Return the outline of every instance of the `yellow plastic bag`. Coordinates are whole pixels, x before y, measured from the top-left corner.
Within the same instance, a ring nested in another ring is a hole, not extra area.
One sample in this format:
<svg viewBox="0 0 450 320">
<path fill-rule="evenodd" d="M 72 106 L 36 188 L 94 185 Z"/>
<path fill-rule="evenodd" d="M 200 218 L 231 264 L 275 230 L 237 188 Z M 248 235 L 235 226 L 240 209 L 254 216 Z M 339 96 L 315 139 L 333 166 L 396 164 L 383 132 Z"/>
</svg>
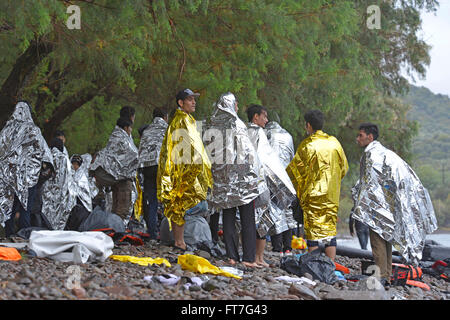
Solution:
<svg viewBox="0 0 450 320">
<path fill-rule="evenodd" d="M 307 248 L 307 245 L 305 240 L 301 237 L 297 237 L 294 235 L 293 235 L 291 243 L 291 247 L 294 249 L 298 249 L 303 250 Z"/>
<path fill-rule="evenodd" d="M 187 254 L 178 256 L 178 262 L 184 270 L 186 269 L 190 271 L 202 273 L 209 273 L 238 279 L 242 279 L 242 278 L 231 273 L 225 271 L 213 265 L 207 260 L 201 257 L 195 255 Z"/>
<path fill-rule="evenodd" d="M 144 266 L 147 266 L 153 264 L 164 264 L 168 267 L 172 267 L 169 261 L 163 258 L 155 258 L 155 259 L 148 257 L 138 257 L 122 255 L 111 255 L 110 258 L 116 260 L 124 262 L 129 262 L 137 264 Z"/>
</svg>

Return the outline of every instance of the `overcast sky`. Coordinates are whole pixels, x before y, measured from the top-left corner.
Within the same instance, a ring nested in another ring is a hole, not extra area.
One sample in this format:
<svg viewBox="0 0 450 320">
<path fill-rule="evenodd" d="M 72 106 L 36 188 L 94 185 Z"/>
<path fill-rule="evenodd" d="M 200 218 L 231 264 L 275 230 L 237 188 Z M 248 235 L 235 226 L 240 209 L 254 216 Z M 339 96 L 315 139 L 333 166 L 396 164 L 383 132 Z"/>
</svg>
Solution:
<svg viewBox="0 0 450 320">
<path fill-rule="evenodd" d="M 450 0 L 440 0 L 440 5 L 436 13 L 422 13 L 422 31 L 418 33 L 426 43 L 432 46 L 430 52 L 431 62 L 427 70 L 426 79 L 420 81 L 416 75 L 416 83 L 411 81 L 411 83 L 417 86 L 422 86 L 426 87 L 436 94 L 445 94 L 450 96 Z"/>
</svg>

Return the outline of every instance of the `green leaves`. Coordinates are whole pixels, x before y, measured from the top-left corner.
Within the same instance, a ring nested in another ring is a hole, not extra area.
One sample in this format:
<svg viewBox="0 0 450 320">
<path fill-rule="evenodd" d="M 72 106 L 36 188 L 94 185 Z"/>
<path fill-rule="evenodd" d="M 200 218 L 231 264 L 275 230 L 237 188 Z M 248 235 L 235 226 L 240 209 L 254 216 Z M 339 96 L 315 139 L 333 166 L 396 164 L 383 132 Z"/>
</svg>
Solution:
<svg viewBox="0 0 450 320">
<path fill-rule="evenodd" d="M 415 129 L 402 114 L 407 110 L 383 96 L 406 89 L 398 66 L 405 64 L 413 71 L 422 75 L 429 60 L 427 45 L 415 36 L 420 24 L 417 13 L 424 8 L 431 10 L 436 7 L 436 1 L 394 1 L 393 5 L 385 1 L 276 0 L 272 1 L 219 0 L 100 0 L 93 2 L 76 2 L 81 11 L 81 30 L 68 30 L 65 23 L 68 16 L 65 2 L 54 0 L 17 2 L 11 0 L 0 2 L 0 25 L 9 26 L 0 32 L 0 82 L 6 79 L 18 56 L 36 39 L 50 43 L 54 46 L 49 56 L 33 68 L 21 92 L 23 98 L 37 104 L 42 113 L 37 114 L 38 123 L 52 122 L 56 111 L 72 99 L 79 102 L 79 97 L 93 88 L 98 91 L 97 98 L 107 104 L 113 101 L 115 105 L 131 104 L 138 109 L 137 122 L 150 122 L 152 109 L 156 107 L 174 108 L 174 95 L 181 88 L 188 87 L 201 93 L 195 117 L 199 119 L 207 117 L 212 111 L 212 104 L 224 91 L 233 91 L 239 99 L 239 114 L 245 119 L 245 107 L 251 103 L 261 103 L 278 114 L 282 125 L 293 134 L 296 145 L 304 138 L 303 115 L 308 109 L 317 108 L 326 113 L 326 131 L 337 136 L 349 153 L 351 161 L 358 161 L 358 151 L 354 146 L 354 131 L 360 121 L 370 121 L 387 124 L 402 137 L 398 149 L 406 155 L 409 151 L 408 146 Z M 382 30 L 370 30 L 366 28 L 367 6 L 373 4 L 380 5 L 382 14 Z M 83 111 L 88 114 L 94 103 L 86 101 Z M 82 146 L 87 141 L 80 137 L 71 139 Z M 115 123 L 115 116 L 106 117 L 110 127 Z M 68 125 L 72 118 L 69 114 L 63 125 Z M 103 139 L 94 132 L 92 140 Z M 100 108 L 96 114 L 107 112 Z M 54 127 L 63 124 L 55 121 Z M 75 109 L 72 117 L 78 117 Z"/>
</svg>

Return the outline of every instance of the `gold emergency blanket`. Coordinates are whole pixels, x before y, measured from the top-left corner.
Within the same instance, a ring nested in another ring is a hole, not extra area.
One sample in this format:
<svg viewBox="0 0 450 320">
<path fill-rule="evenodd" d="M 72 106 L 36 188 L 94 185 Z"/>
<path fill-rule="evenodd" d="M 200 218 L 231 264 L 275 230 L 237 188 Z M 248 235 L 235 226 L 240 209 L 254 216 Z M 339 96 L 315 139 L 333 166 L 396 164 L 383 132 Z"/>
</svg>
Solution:
<svg viewBox="0 0 450 320">
<path fill-rule="evenodd" d="M 172 267 L 170 263 L 167 259 L 161 258 L 140 257 L 124 255 L 112 255 L 108 258 L 119 261 L 124 262 L 129 262 L 143 266 L 146 266 L 156 264 L 160 265 L 163 264 L 168 267 Z"/>
<path fill-rule="evenodd" d="M 243 279 L 239 276 L 235 275 L 220 268 L 211 264 L 208 260 L 202 257 L 194 255 L 188 254 L 178 256 L 178 264 L 180 264 L 183 270 L 188 270 L 194 272 L 198 272 L 202 274 L 207 273 L 216 275 L 229 277 L 237 279 Z"/>
<path fill-rule="evenodd" d="M 163 143 L 161 148 L 160 155 L 157 178 L 157 196 L 159 201 L 164 204 L 164 213 L 170 222 L 174 222 L 178 225 L 184 225 L 184 215 L 187 210 L 192 208 L 200 202 L 206 200 L 208 189 L 212 187 L 213 181 L 211 171 L 211 163 L 208 157 L 194 118 L 180 109 L 177 109 L 164 137 Z"/>
<path fill-rule="evenodd" d="M 304 213 L 304 226 L 306 239 L 311 240 L 316 240 L 329 239 L 337 235 L 336 225 L 339 202 L 341 181 L 348 170 L 348 163 L 345 154 L 339 141 L 334 137 L 327 134 L 320 130 L 317 131 L 301 142 L 293 159 L 286 169 L 296 189 L 298 198 Z"/>
</svg>

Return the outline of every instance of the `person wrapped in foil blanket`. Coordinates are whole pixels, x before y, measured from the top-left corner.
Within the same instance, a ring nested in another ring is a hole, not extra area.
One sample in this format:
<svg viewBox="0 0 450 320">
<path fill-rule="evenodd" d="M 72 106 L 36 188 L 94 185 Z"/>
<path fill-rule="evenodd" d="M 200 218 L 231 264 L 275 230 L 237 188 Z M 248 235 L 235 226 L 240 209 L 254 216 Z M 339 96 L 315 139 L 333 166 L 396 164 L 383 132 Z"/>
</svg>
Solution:
<svg viewBox="0 0 450 320">
<path fill-rule="evenodd" d="M 99 151 L 90 167 L 90 171 L 95 177 L 98 188 L 110 186 L 112 191 L 112 198 L 111 211 L 118 215 L 126 222 L 131 216 L 134 206 L 134 202 L 137 198 L 136 179 L 139 160 L 138 157 L 138 149 L 135 144 L 131 135 L 132 123 L 129 119 L 123 118 L 119 118 L 114 129 L 111 134 L 105 148 Z M 106 194 L 106 202 L 108 207 L 108 197 Z"/>
<path fill-rule="evenodd" d="M 292 137 L 288 131 L 283 128 L 275 121 L 271 121 L 266 124 L 264 130 L 268 140 L 275 154 L 277 154 L 279 158 L 283 168 L 286 168 L 294 157 L 295 151 Z M 283 217 L 277 221 L 269 232 L 270 235 L 276 235 L 296 227 L 296 221 L 294 220 L 292 208 L 290 207 L 284 210 L 280 210 L 279 214 Z"/>
<path fill-rule="evenodd" d="M 295 156 L 286 169 L 297 191 L 297 196 L 304 213 L 304 224 L 305 238 L 310 241 L 323 241 L 335 238 L 337 234 L 337 220 L 339 205 L 341 181 L 348 171 L 348 163 L 343 148 L 336 138 L 324 132 L 320 129 L 315 130 L 311 129 L 309 136 L 302 141 L 297 149 Z"/>
<path fill-rule="evenodd" d="M 238 207 L 249 203 L 254 200 L 263 192 L 268 190 L 265 181 L 263 173 L 263 168 L 260 162 L 254 146 L 249 137 L 246 124 L 238 117 L 235 109 L 236 99 L 232 93 L 222 94 L 215 104 L 216 108 L 213 114 L 204 126 L 204 132 L 203 139 L 212 164 L 211 168 L 214 184 L 208 199 L 208 203 L 213 211 L 218 211 L 222 209 Z"/>
<path fill-rule="evenodd" d="M 70 160 L 72 164 L 73 172 L 73 178 L 76 196 L 88 212 L 92 212 L 93 206 L 92 201 L 98 193 L 98 189 L 93 178 L 94 177 L 89 177 L 89 167 L 91 163 L 92 157 L 89 153 L 79 155 L 72 155 Z M 74 164 L 78 164 L 75 168 Z"/>
<path fill-rule="evenodd" d="M 288 223 L 284 211 L 290 208 L 295 198 L 295 189 L 277 153 L 272 148 L 262 127 L 254 123 L 249 123 L 248 128 L 249 136 L 255 147 L 259 158 L 263 165 L 265 178 L 270 194 L 270 202 L 269 209 L 262 213 L 261 223 L 259 224 L 258 229 L 260 236 L 264 236 L 273 226 L 276 231 L 280 230 L 285 231 L 288 227 Z"/>
<path fill-rule="evenodd" d="M 422 252 L 425 242 L 426 234 L 431 233 L 437 229 L 437 222 L 431 200 L 428 192 L 410 166 L 394 152 L 386 148 L 378 141 L 374 139 L 365 149 L 361 159 L 360 172 L 360 178 L 352 191 L 355 205 L 353 213 L 353 218 L 367 225 L 384 239 L 395 247 L 407 262 L 417 263 L 422 257 Z"/>
<path fill-rule="evenodd" d="M 184 218 L 186 211 L 194 207 L 202 201 L 206 200 L 208 191 L 212 186 L 211 163 L 205 150 L 201 136 L 197 129 L 196 122 L 193 116 L 178 108 L 175 113 L 168 127 L 162 143 L 160 154 L 157 177 L 157 198 L 164 206 L 164 214 L 168 219 L 171 226 L 172 222 L 182 227 L 185 223 Z"/>
<path fill-rule="evenodd" d="M 67 155 L 64 151 L 63 141 L 55 137 L 50 144 L 54 162 L 55 175 L 51 176 L 44 184 L 42 188 L 42 213 L 50 224 L 51 229 L 56 230 L 64 230 L 72 210 L 77 203 L 78 187 L 74 180 L 72 165 Z"/>
<path fill-rule="evenodd" d="M 159 156 L 162 144 L 162 141 L 168 126 L 168 124 L 163 118 L 159 117 L 155 117 L 150 125 L 143 131 L 139 147 L 139 168 L 142 168 L 152 166 L 157 166 L 159 161 Z"/>
<path fill-rule="evenodd" d="M 15 198 L 19 201 L 21 206 L 27 211 L 29 216 L 28 204 L 29 198 L 29 189 L 34 188 L 38 182 L 43 167 L 53 167 L 53 156 L 39 128 L 34 123 L 32 118 L 31 107 L 27 102 L 18 102 L 12 115 L 0 133 L 0 223 L 3 227 L 11 217 L 13 205 Z M 23 227 L 29 227 L 29 225 Z"/>
<path fill-rule="evenodd" d="M 100 167 L 113 177 L 116 181 L 130 179 L 134 181 L 138 165 L 138 150 L 131 136 L 124 130 L 117 125 L 116 125 L 109 138 L 106 147 L 99 151 L 94 161 L 91 165 L 90 170 L 95 170 Z"/>
</svg>

